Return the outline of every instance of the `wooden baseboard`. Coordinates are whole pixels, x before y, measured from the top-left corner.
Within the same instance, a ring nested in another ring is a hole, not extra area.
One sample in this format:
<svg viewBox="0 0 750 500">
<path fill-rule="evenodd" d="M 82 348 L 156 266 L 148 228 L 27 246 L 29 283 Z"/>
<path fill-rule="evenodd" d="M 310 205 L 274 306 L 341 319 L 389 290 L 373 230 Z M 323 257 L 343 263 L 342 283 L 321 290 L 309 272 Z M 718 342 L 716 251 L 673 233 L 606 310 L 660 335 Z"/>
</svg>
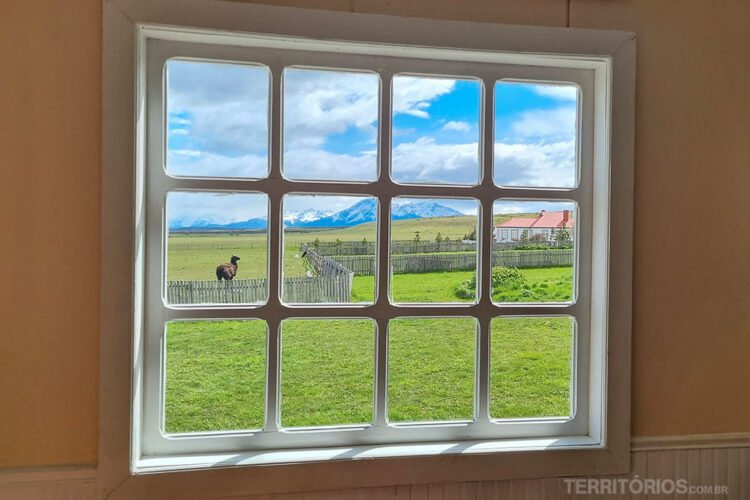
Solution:
<svg viewBox="0 0 750 500">
<path fill-rule="evenodd" d="M 634 437 L 631 441 L 631 450 L 636 451 L 682 450 L 687 449 L 705 449 L 740 448 L 750 446 L 750 433 L 723 433 L 719 434 L 704 434 L 669 436 L 654 436 Z"/>
<path fill-rule="evenodd" d="M 11 500 L 33 499 L 38 500 L 94 500 L 97 495 L 97 468 L 93 466 L 76 466 L 72 467 L 58 467 L 15 469 L 0 469 L 0 498 Z"/>
<path fill-rule="evenodd" d="M 746 479 L 743 470 L 750 461 L 750 433 L 728 433 L 675 436 L 633 437 L 631 447 L 633 451 L 631 476 L 635 474 L 641 477 L 672 477 L 678 470 L 677 463 L 682 465 L 681 474 L 691 480 L 691 484 L 726 484 L 730 486 L 730 498 L 750 498 L 750 475 Z M 94 465 L 73 467 L 56 467 L 32 469 L 0 469 L 0 498 L 4 500 L 94 500 L 98 498 L 97 469 Z M 398 489 L 413 493 L 430 492 L 431 499 L 433 490 L 438 498 L 452 498 L 456 484 L 467 491 L 491 489 L 530 491 L 554 493 L 550 498 L 567 498 L 560 480 L 550 478 L 493 482 L 465 483 L 455 483 L 403 486 Z M 385 497 L 392 498 L 393 488 L 367 488 L 334 492 L 318 492 L 314 498 L 329 499 L 346 497 L 350 494 L 367 500 L 378 500 Z M 509 499 L 518 497 L 510 494 Z M 281 495 L 280 500 L 287 498 Z"/>
</svg>

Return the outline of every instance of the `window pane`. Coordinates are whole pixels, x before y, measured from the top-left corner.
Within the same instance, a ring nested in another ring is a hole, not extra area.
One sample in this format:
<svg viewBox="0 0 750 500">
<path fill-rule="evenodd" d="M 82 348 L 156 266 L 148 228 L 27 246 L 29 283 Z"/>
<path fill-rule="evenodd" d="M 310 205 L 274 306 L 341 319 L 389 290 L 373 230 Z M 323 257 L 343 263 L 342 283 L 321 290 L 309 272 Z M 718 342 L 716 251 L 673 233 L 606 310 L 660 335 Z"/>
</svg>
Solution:
<svg viewBox="0 0 750 500">
<path fill-rule="evenodd" d="M 481 83 L 476 80 L 412 76 L 394 76 L 393 81 L 393 102 L 392 177 L 398 183 L 441 183 L 463 185 L 476 185 L 479 180 L 479 150 Z"/>
<path fill-rule="evenodd" d="M 572 355 L 574 342 L 575 320 L 571 317 L 514 317 L 492 319 L 491 326 L 490 394 L 490 414 L 492 418 L 513 418 L 571 416 Z"/>
<path fill-rule="evenodd" d="M 266 194 L 170 192 L 167 198 L 167 301 L 171 304 L 239 303 L 258 303 L 267 301 L 267 219 L 268 203 Z"/>
<path fill-rule="evenodd" d="M 472 318 L 431 318 L 427 319 L 396 319 L 389 322 L 388 409 L 390 422 L 442 421 L 451 420 L 472 420 L 474 416 L 474 380 L 475 366 L 476 320 Z"/>
<path fill-rule="evenodd" d="M 283 301 L 291 303 L 372 303 L 375 296 L 375 270 L 377 242 L 377 222 L 378 203 L 376 198 L 359 196 L 309 195 L 286 195 L 284 199 L 284 257 L 282 293 Z"/>
<path fill-rule="evenodd" d="M 393 302 L 404 303 L 428 303 L 475 302 L 477 256 L 477 225 L 478 201 L 473 199 L 445 198 L 394 198 L 391 207 L 391 294 Z"/>
<path fill-rule="evenodd" d="M 268 176 L 269 71 L 266 67 L 243 64 L 214 63 L 180 60 L 171 60 L 166 63 L 167 86 L 166 94 L 167 173 L 177 176 L 261 178 Z"/>
<path fill-rule="evenodd" d="M 578 86 L 570 84 L 554 84 L 497 82 L 495 88 L 495 123 L 494 180 L 497 185 L 507 186 L 571 188 L 577 186 Z"/>
<path fill-rule="evenodd" d="M 577 212 L 575 202 L 522 201 L 503 200 L 496 201 L 493 208 L 495 225 L 492 261 L 492 298 L 494 302 L 570 302 L 574 300 L 575 268 L 575 250 Z"/>
<path fill-rule="evenodd" d="M 305 180 L 372 181 L 377 178 L 377 148 L 379 96 L 380 83 L 379 76 L 373 73 L 334 71 L 288 68 L 283 73 L 284 105 L 283 134 L 284 148 L 283 167 L 284 175 L 290 179 Z"/>
<path fill-rule="evenodd" d="M 282 324 L 281 387 L 281 422 L 284 427 L 299 427 L 371 423 L 373 414 L 374 388 L 374 343 L 375 323 L 371 320 L 294 320 L 284 320 Z"/>
<path fill-rule="evenodd" d="M 259 320 L 243 321 L 181 321 L 168 323 L 166 329 L 165 419 L 165 432 L 172 433 L 229 430 L 262 429 L 264 425 L 265 390 L 266 380 L 266 322 Z"/>
</svg>

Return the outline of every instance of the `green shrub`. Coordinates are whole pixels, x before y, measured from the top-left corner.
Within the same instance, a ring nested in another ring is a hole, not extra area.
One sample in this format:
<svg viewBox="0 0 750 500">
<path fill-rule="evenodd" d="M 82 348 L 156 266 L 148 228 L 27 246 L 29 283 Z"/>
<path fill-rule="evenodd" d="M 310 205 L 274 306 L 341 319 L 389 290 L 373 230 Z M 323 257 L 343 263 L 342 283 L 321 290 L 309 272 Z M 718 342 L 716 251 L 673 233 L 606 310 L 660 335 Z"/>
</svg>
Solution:
<svg viewBox="0 0 750 500">
<path fill-rule="evenodd" d="M 526 279 L 522 271 L 516 268 L 502 266 L 494 267 L 492 271 L 492 289 L 505 288 L 514 288 L 525 284 Z"/>
<path fill-rule="evenodd" d="M 511 251 L 520 250 L 546 250 L 557 249 L 556 247 L 552 247 L 548 244 L 542 243 L 536 243 L 530 242 L 532 243 L 527 243 L 506 249 Z"/>
<path fill-rule="evenodd" d="M 522 271 L 516 268 L 500 266 L 492 269 L 492 290 L 507 289 L 516 289 L 526 285 L 526 279 Z M 464 281 L 456 287 L 455 292 L 456 296 L 460 298 L 474 298 L 476 295 L 476 275 L 471 278 Z"/>
</svg>

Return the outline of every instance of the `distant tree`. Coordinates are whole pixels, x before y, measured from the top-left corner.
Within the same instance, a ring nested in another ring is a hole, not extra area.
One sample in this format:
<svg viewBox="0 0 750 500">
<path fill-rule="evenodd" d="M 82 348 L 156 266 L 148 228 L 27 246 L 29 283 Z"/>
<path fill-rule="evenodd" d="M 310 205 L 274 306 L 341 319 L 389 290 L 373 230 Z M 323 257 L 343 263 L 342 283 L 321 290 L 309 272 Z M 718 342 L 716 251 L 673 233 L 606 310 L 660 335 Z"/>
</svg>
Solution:
<svg viewBox="0 0 750 500">
<path fill-rule="evenodd" d="M 415 244 L 419 244 L 421 240 L 420 231 L 415 231 L 414 242 Z"/>
<path fill-rule="evenodd" d="M 451 241 L 449 236 L 446 236 L 443 241 L 447 242 L 450 241 Z"/>
<path fill-rule="evenodd" d="M 529 241 L 528 230 L 524 230 L 521 232 L 520 239 L 521 244 L 527 244 Z"/>
<path fill-rule="evenodd" d="M 532 235 L 529 239 L 529 241 L 537 243 L 542 242 L 546 242 L 547 238 L 546 234 L 539 233 Z"/>
<path fill-rule="evenodd" d="M 313 246 L 317 252 L 318 248 L 319 250 L 320 242 L 319 237 L 318 239 L 317 236 L 313 243 Z"/>
<path fill-rule="evenodd" d="M 340 254 L 343 244 L 344 243 L 340 240 L 342 239 L 337 238 L 335 243 L 336 253 L 339 254 Z"/>
<path fill-rule="evenodd" d="M 463 239 L 466 240 L 472 241 L 476 241 L 476 230 L 474 229 L 468 234 L 464 234 Z"/>
<path fill-rule="evenodd" d="M 570 243 L 572 238 L 570 233 L 568 229 L 562 228 L 555 232 L 554 237 L 555 241 L 562 245 L 566 245 Z"/>
<path fill-rule="evenodd" d="M 437 244 L 438 251 L 440 250 L 440 246 L 443 240 L 443 238 L 440 232 L 438 232 L 435 238 L 435 240 Z"/>
<path fill-rule="evenodd" d="M 362 244 L 366 246 L 367 244 L 367 238 L 365 237 L 363 237 L 362 242 Z"/>
</svg>

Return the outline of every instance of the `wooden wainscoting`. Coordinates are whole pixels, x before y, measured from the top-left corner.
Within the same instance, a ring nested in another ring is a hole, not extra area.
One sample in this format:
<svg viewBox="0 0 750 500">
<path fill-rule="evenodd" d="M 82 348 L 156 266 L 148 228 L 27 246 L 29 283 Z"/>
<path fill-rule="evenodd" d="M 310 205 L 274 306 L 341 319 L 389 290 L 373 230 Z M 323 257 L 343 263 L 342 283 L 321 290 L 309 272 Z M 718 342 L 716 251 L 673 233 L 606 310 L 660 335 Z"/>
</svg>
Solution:
<svg viewBox="0 0 750 500">
<path fill-rule="evenodd" d="M 547 499 L 606 498 L 626 499 L 683 498 L 750 499 L 750 434 L 684 436 L 634 439 L 631 474 L 616 478 L 663 479 L 685 479 L 691 486 L 726 486 L 729 494 L 677 495 L 603 495 L 599 494 L 579 495 L 568 493 L 569 486 L 563 478 L 455 483 L 440 483 L 291 494 L 230 497 L 234 500 L 245 498 L 250 500 L 453 500 L 494 499 Z M 86 500 L 99 498 L 96 482 L 96 467 L 81 467 L 79 468 L 0 472 L 0 500 Z M 155 492 L 153 498 L 170 498 L 169 492 Z"/>
</svg>

